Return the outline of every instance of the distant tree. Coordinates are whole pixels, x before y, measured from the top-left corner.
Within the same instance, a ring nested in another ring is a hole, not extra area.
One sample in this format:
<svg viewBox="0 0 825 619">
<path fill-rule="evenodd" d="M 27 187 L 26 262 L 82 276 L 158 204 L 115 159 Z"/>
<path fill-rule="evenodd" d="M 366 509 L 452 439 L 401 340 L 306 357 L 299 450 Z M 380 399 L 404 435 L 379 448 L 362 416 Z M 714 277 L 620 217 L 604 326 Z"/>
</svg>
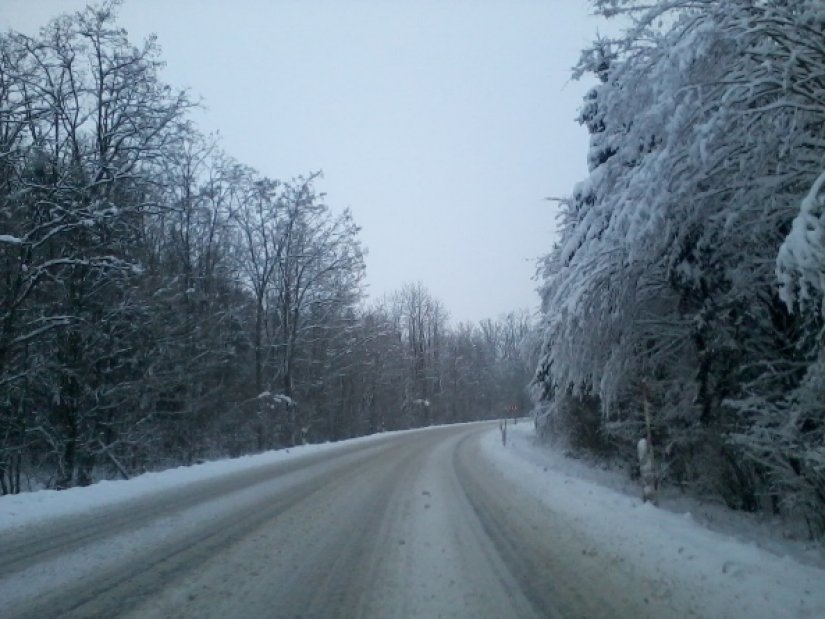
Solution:
<svg viewBox="0 0 825 619">
<path fill-rule="evenodd" d="M 404 345 L 408 371 L 404 386 L 404 398 L 402 406 L 407 423 L 412 426 L 427 425 L 441 414 L 441 382 L 440 377 L 441 349 L 447 316 L 445 310 L 440 301 L 431 296 L 421 282 L 413 284 L 406 284 L 392 296 L 391 305 L 393 318 Z"/>
<path fill-rule="evenodd" d="M 300 413 L 308 403 L 293 404 L 311 393 L 298 374 L 312 363 L 311 343 L 324 337 L 324 331 L 335 327 L 337 318 L 359 300 L 363 266 L 362 252 L 357 236 L 358 230 L 348 210 L 336 217 L 315 191 L 313 184 L 318 174 L 289 183 L 281 183 L 264 180 L 254 182 L 235 215 L 245 243 L 242 267 L 256 300 L 255 338 L 256 362 L 256 390 L 260 393 L 275 391 L 289 403 L 279 421 L 269 420 L 270 425 L 277 425 L 278 440 L 286 444 L 300 443 L 313 421 Z M 266 445 L 262 436 L 260 448 Z"/>
<path fill-rule="evenodd" d="M 301 374 L 308 374 L 308 367 L 318 362 L 312 353 L 314 342 L 323 339 L 327 344 L 326 355 L 336 357 L 348 350 L 351 339 L 349 333 L 353 312 L 361 297 L 364 272 L 363 251 L 357 236 L 359 231 L 348 209 L 336 216 L 322 200 L 324 196 L 315 193 L 312 176 L 287 186 L 286 205 L 285 253 L 278 269 L 278 294 L 275 305 L 278 322 L 278 343 L 275 350 L 277 362 L 276 373 L 283 394 L 291 398 L 296 396 L 311 399 L 317 391 L 313 384 L 302 381 Z M 289 441 L 293 443 L 303 439 L 314 423 L 310 411 L 290 406 L 286 430 Z M 331 337 L 337 330 L 344 338 Z"/>
</svg>

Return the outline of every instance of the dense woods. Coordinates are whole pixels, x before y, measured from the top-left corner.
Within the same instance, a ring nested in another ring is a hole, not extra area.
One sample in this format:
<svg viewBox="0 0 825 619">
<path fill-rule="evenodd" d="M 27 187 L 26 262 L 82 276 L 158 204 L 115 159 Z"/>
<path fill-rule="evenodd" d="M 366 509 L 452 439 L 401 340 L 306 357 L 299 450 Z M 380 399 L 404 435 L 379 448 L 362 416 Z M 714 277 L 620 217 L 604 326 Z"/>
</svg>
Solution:
<svg viewBox="0 0 825 619">
<path fill-rule="evenodd" d="M 165 466 L 307 442 L 339 439 L 376 431 L 497 416 L 528 408 L 524 388 L 532 372 L 523 343 L 531 327 L 528 315 L 516 313 L 479 324 L 449 324 L 447 309 L 420 284 L 407 284 L 380 302 L 365 303 L 363 250 L 352 213 L 332 209 L 317 188 L 318 173 L 285 180 L 271 179 L 229 157 L 211 137 L 200 134 L 189 118 L 194 100 L 160 80 L 161 59 L 155 39 L 135 46 L 117 24 L 109 4 L 53 20 L 36 38 L 8 31 L 0 39 L 0 494 L 42 487 L 64 488 Z"/>
<path fill-rule="evenodd" d="M 629 27 L 618 38 L 601 38 L 583 54 L 575 73 L 595 75 L 600 83 L 587 95 L 579 120 L 590 130 L 589 176 L 562 206 L 561 239 L 541 265 L 544 339 L 535 384 L 540 406 L 537 422 L 542 434 L 566 437 L 573 446 L 633 463 L 639 438 L 652 436 L 660 481 L 741 509 L 779 514 L 801 524 L 811 537 L 825 534 L 825 168 L 825 5 L 819 0 L 657 0 L 597 0 L 591 4 L 602 17 L 620 16 Z"/>
</svg>

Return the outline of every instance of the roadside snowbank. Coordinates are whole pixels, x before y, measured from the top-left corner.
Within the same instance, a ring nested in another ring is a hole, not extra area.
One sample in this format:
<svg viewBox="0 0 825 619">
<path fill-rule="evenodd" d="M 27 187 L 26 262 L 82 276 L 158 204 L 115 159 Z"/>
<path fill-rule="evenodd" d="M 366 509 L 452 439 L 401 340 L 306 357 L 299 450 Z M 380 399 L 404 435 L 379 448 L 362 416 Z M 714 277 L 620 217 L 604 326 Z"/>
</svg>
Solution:
<svg viewBox="0 0 825 619">
<path fill-rule="evenodd" d="M 90 486 L 60 490 L 44 490 L 0 497 L 0 532 L 49 519 L 83 513 L 157 492 L 176 488 L 200 481 L 338 449 L 367 444 L 396 435 L 422 431 L 422 429 L 414 429 L 380 433 L 339 442 L 299 446 L 231 459 L 213 461 L 156 472 L 146 473 L 128 480 L 118 480 L 102 481 Z"/>
<path fill-rule="evenodd" d="M 738 519 L 750 542 L 706 528 L 688 511 L 676 513 L 641 502 L 640 489 L 623 480 L 618 473 L 601 470 L 563 456 L 549 448 L 535 445 L 532 424 L 527 422 L 508 428 L 508 444 L 504 448 L 496 431 L 482 437 L 482 451 L 503 475 L 524 490 L 534 495 L 547 509 L 571 521 L 590 538 L 589 543 L 603 557 L 610 557 L 632 564 L 647 580 L 660 582 L 664 594 L 690 598 L 692 607 L 701 609 L 702 616 L 758 619 L 825 617 L 825 569 L 803 563 L 777 551 L 781 544 L 750 524 L 744 514 L 729 513 L 727 526 L 731 528 Z M 814 562 L 816 551 L 810 548 L 806 563 Z"/>
</svg>

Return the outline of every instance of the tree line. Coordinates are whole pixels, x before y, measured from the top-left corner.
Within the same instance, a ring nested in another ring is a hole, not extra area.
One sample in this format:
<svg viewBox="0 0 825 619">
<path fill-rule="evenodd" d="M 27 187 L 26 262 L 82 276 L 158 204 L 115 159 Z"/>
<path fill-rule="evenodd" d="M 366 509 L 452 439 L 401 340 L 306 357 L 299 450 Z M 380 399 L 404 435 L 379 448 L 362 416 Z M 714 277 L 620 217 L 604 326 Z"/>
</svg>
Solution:
<svg viewBox="0 0 825 619">
<path fill-rule="evenodd" d="M 529 352 L 522 345 L 531 323 L 527 313 L 513 313 L 498 320 L 450 325 L 446 308 L 420 284 L 408 284 L 379 302 L 364 303 L 364 252 L 352 213 L 331 209 L 317 188 L 318 172 L 284 181 L 267 177 L 224 153 L 214 139 L 199 132 L 189 116 L 196 102 L 160 79 L 162 60 L 154 37 L 134 46 L 116 20 L 113 2 L 54 19 L 34 37 L 9 31 L 0 38 L 0 494 L 41 487 L 64 488 L 115 475 L 125 477 L 145 470 L 314 441 L 334 440 L 378 431 L 498 416 L 528 407 L 523 388 L 530 376 Z"/>
<path fill-rule="evenodd" d="M 620 16 L 628 26 L 618 37 L 598 39 L 582 56 L 575 75 L 594 74 L 599 81 L 585 99 L 579 119 L 590 132 L 589 175 L 562 205 L 561 239 L 542 263 L 543 345 L 534 386 L 540 404 L 539 429 L 602 455 L 634 461 L 637 441 L 651 431 L 661 481 L 741 509 L 782 515 L 803 525 L 812 537 L 825 533 L 825 174 L 825 12 L 819 0 L 657 0 L 594 0 L 593 7 L 603 17 Z"/>
</svg>

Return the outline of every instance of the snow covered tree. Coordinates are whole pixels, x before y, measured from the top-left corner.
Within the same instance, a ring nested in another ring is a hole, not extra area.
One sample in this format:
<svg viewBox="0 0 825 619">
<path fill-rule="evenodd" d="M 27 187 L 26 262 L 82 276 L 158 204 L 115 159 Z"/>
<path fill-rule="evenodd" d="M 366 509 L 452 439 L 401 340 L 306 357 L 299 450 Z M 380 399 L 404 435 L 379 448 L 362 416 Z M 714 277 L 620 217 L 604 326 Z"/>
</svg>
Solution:
<svg viewBox="0 0 825 619">
<path fill-rule="evenodd" d="M 364 268 L 357 228 L 348 210 L 335 216 L 313 187 L 318 174 L 287 183 L 256 179 L 234 216 L 240 227 L 243 237 L 242 268 L 256 300 L 255 346 L 256 354 L 256 387 L 259 393 L 274 391 L 291 401 L 299 401 L 309 394 L 300 374 L 312 363 L 310 343 L 323 337 L 323 331 L 333 328 L 344 309 L 353 307 L 360 297 L 360 286 Z M 300 442 L 312 426 L 307 401 L 298 406 L 288 406 L 279 421 L 270 420 L 270 424 L 278 427 L 279 441 L 289 445 Z"/>
<path fill-rule="evenodd" d="M 788 509 L 791 485 L 805 493 L 809 515 L 816 500 L 814 459 L 798 459 L 805 441 L 793 439 L 780 448 L 768 428 L 788 427 L 788 391 L 802 387 L 806 363 L 813 361 L 810 327 L 781 303 L 773 266 L 798 204 L 821 172 L 822 144 L 823 11 L 818 2 L 666 1 L 652 3 L 612 0 L 593 3 L 604 16 L 623 14 L 631 23 L 623 37 L 598 43 L 584 54 L 578 72 L 592 71 L 603 81 L 586 100 L 581 117 L 591 131 L 591 174 L 563 207 L 562 239 L 543 265 L 544 349 L 536 380 L 550 420 L 560 410 L 585 420 L 592 435 L 630 458 L 642 431 L 640 384 L 649 383 L 655 412 L 653 437 L 666 454 L 669 478 L 701 492 L 719 493 L 734 507 Z M 815 437 L 823 423 L 806 414 L 804 435 Z M 792 276 L 786 276 L 786 298 L 795 295 Z"/>
<path fill-rule="evenodd" d="M 433 297 L 421 282 L 406 284 L 392 296 L 392 307 L 393 317 L 406 349 L 406 358 L 408 366 L 408 376 L 404 386 L 403 414 L 410 426 L 427 425 L 441 414 L 441 405 L 440 398 L 442 386 L 440 378 L 442 345 L 447 317 L 445 309 L 439 300 Z"/>
<path fill-rule="evenodd" d="M 136 47 L 115 21 L 116 0 L 52 20 L 35 38 L 12 32 L 0 35 L 0 494 L 21 492 L 25 486 L 64 488 L 106 477 L 303 442 L 336 439 L 388 429 L 506 414 L 505 401 L 515 401 L 527 374 L 516 353 L 527 319 L 519 316 L 451 329 L 445 308 L 420 285 L 406 287 L 390 302 L 362 307 L 363 256 L 358 227 L 349 211 L 334 212 L 316 188 L 319 173 L 283 182 L 263 175 L 223 153 L 214 138 L 199 134 L 188 115 L 193 101 L 161 80 L 159 48 L 153 36 Z"/>
<path fill-rule="evenodd" d="M 129 290 L 138 273 L 141 227 L 157 161 L 177 134 L 183 115 L 190 104 L 184 93 L 174 93 L 157 78 L 160 63 L 156 45 L 151 39 L 141 48 L 131 47 L 123 31 L 114 27 L 111 4 L 54 20 L 36 39 L 12 33 L 5 38 L 4 70 L 7 74 L 7 91 L 18 111 L 25 110 L 25 133 L 13 133 L 18 144 L 15 166 L 7 170 L 5 198 L 8 204 L 4 249 L 13 252 L 15 259 L 4 292 L 5 331 L 0 347 L 4 359 L 16 359 L 16 365 L 4 368 L 9 381 L 27 366 L 28 393 L 38 392 L 37 403 L 17 401 L 17 410 L 36 408 L 37 414 L 26 435 L 38 434 L 50 445 L 61 475 L 57 485 L 87 484 L 96 456 L 106 449 L 100 443 L 111 427 L 110 420 L 122 403 L 128 383 L 120 373 L 129 362 L 126 343 L 138 309 Z M 11 115 L 9 121 L 17 124 L 23 117 Z"/>
</svg>

